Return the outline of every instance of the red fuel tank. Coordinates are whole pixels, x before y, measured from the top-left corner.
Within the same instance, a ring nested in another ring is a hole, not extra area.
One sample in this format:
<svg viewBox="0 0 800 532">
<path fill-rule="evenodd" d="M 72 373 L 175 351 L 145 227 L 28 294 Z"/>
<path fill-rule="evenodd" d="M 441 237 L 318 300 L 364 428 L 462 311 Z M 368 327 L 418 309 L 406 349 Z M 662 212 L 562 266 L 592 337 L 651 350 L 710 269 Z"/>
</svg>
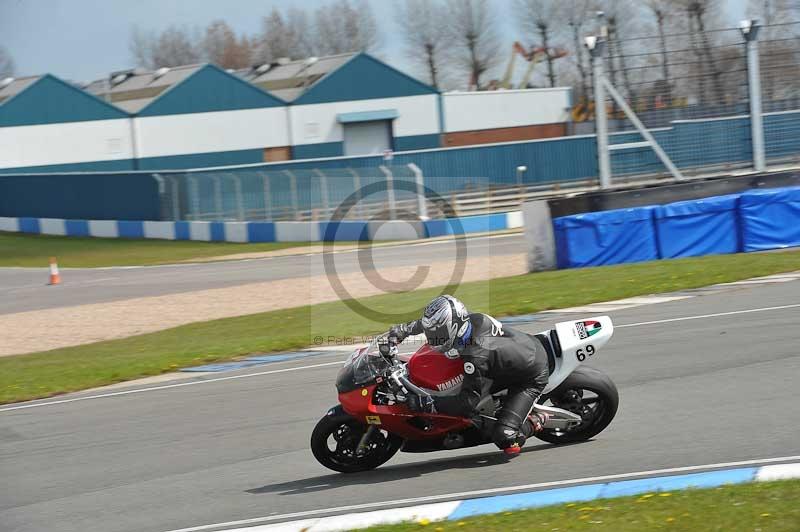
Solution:
<svg viewBox="0 0 800 532">
<path fill-rule="evenodd" d="M 416 385 L 430 390 L 445 391 L 461 384 L 463 380 L 463 362 L 459 359 L 449 359 L 445 355 L 434 350 L 426 343 L 415 353 L 411 356 L 408 362 L 408 368 L 410 379 Z"/>
</svg>

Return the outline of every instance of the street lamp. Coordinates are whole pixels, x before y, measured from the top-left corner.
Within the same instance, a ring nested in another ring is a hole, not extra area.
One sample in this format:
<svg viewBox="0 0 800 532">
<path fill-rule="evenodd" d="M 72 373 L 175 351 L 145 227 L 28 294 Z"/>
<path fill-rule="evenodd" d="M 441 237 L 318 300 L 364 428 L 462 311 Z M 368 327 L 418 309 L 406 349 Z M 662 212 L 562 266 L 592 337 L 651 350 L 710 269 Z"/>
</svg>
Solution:
<svg viewBox="0 0 800 532">
<path fill-rule="evenodd" d="M 516 167 L 516 177 L 517 185 L 520 186 L 522 185 L 522 177 L 523 173 L 527 170 L 527 166 L 521 165 Z"/>
</svg>

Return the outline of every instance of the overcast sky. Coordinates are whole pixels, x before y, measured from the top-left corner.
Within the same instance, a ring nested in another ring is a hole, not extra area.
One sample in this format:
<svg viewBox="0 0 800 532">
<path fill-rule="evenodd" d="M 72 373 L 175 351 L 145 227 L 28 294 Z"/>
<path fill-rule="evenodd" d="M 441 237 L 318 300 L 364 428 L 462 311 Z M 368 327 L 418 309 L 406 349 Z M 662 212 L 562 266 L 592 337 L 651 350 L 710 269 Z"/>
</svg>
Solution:
<svg viewBox="0 0 800 532">
<path fill-rule="evenodd" d="M 203 27 L 213 20 L 223 18 L 237 31 L 253 35 L 259 31 L 261 17 L 269 12 L 273 6 L 283 9 L 293 6 L 314 8 L 327 0 L 0 0 L 0 44 L 9 51 L 16 63 L 16 76 L 52 73 L 60 77 L 77 81 L 88 81 L 106 76 L 109 72 L 134 66 L 128 48 L 129 33 L 134 24 L 144 29 L 160 30 L 170 25 L 179 25 Z M 408 62 L 401 52 L 397 29 L 392 20 L 394 0 L 369 0 L 383 33 L 382 58 L 399 68 L 408 70 Z M 511 15 L 512 0 L 492 0 L 502 14 L 503 34 L 516 38 L 518 33 Z M 729 21 L 733 24 L 744 16 L 745 0 L 727 0 Z"/>
</svg>

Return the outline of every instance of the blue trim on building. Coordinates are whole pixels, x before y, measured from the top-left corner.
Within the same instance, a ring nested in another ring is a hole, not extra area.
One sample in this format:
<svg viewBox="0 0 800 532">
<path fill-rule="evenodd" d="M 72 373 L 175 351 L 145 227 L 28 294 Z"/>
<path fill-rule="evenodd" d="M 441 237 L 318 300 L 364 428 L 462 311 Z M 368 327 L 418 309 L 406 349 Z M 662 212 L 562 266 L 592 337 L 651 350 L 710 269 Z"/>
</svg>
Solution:
<svg viewBox="0 0 800 532">
<path fill-rule="evenodd" d="M 82 237 L 86 237 L 90 236 L 88 221 L 84 220 L 65 220 L 65 232 L 66 236 Z"/>
<path fill-rule="evenodd" d="M 254 85 L 213 65 L 208 64 L 199 69 L 182 81 L 166 90 L 139 112 L 138 116 L 154 116 L 264 108 L 285 106 L 286 102 Z"/>
<path fill-rule="evenodd" d="M 128 171 L 134 169 L 133 159 L 120 159 L 122 160 L 99 161 L 35 166 L 8 168 L 0 168 L 0 174 L 51 173 L 84 172 L 105 172 Z"/>
<path fill-rule="evenodd" d="M 362 53 L 355 56 L 344 64 L 321 79 L 298 98 L 293 101 L 293 105 L 311 104 L 398 97 L 421 95 L 438 94 L 437 90 L 403 73 L 367 54 Z M 371 83 L 364 83 L 367 78 Z"/>
<path fill-rule="evenodd" d="M 437 148 L 441 147 L 441 138 L 439 134 L 429 134 L 427 135 L 418 135 L 412 136 L 394 137 L 393 141 L 395 150 L 398 151 L 407 151 L 423 149 Z"/>
<path fill-rule="evenodd" d="M 195 168 L 249 164 L 259 163 L 263 162 L 263 149 L 250 149 L 244 150 L 189 154 L 143 158 L 138 160 L 140 170 L 161 170 Z"/>
<path fill-rule="evenodd" d="M 19 93 L 0 104 L 0 127 L 36 125 L 116 119 L 124 119 L 130 117 L 126 112 L 50 74 L 46 74 Z"/>
<path fill-rule="evenodd" d="M 292 154 L 294 159 L 307 159 L 333 157 L 341 157 L 344 153 L 344 142 L 327 142 L 329 143 L 305 144 L 292 146 Z"/>
<path fill-rule="evenodd" d="M 117 229 L 119 237 L 124 238 L 129 238 L 140 239 L 145 237 L 144 232 L 144 225 L 142 221 L 117 221 Z"/>
<path fill-rule="evenodd" d="M 337 114 L 337 121 L 340 123 L 352 123 L 385 120 L 392 120 L 399 117 L 399 112 L 395 109 L 386 109 L 380 110 L 355 112 L 341 113 Z"/>
</svg>

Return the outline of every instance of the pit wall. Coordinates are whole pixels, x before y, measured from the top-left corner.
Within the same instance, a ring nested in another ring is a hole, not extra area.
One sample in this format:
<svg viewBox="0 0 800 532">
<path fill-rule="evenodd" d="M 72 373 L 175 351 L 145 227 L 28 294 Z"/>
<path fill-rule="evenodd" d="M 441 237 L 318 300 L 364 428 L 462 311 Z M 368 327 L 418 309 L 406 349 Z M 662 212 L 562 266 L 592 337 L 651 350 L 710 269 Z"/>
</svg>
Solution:
<svg viewBox="0 0 800 532">
<path fill-rule="evenodd" d="M 800 246 L 800 187 L 752 190 L 746 192 L 666 204 L 586 213 L 552 219 L 558 268 L 572 268 L 647 261 L 661 259 L 768 250 Z"/>
<path fill-rule="evenodd" d="M 413 240 L 463 234 L 491 232 L 518 228 L 522 226 L 522 214 L 518 211 L 503 213 L 438 220 L 418 221 L 369 221 L 311 222 L 223 222 L 88 220 L 70 220 L 46 218 L 18 218 L 0 217 L 0 231 L 81 237 L 123 238 L 237 242 L 241 243 L 268 242 Z"/>
</svg>

